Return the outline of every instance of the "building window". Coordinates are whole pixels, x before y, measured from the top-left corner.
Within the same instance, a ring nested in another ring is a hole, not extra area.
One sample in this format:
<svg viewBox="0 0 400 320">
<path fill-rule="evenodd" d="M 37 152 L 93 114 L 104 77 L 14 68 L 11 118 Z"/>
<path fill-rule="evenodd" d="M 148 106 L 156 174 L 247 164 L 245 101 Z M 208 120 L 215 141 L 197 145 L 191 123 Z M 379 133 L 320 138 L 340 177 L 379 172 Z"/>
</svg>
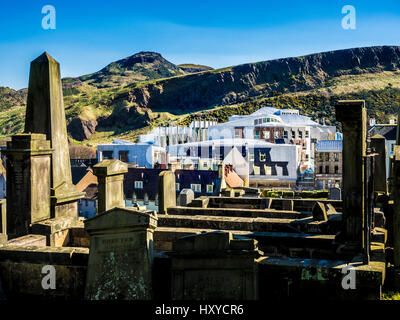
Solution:
<svg viewBox="0 0 400 320">
<path fill-rule="evenodd" d="M 335 166 L 334 169 L 335 174 L 338 174 L 339 172 L 339 167 L 337 166 Z"/>
<path fill-rule="evenodd" d="M 309 138 L 309 131 L 305 131 L 305 138 Z"/>
<path fill-rule="evenodd" d="M 299 130 L 298 135 L 299 135 L 299 139 L 302 139 L 303 137 L 303 132 Z"/>
<path fill-rule="evenodd" d="M 255 129 L 254 134 L 254 139 L 260 139 L 260 131 L 256 131 Z"/>
<path fill-rule="evenodd" d="M 284 131 L 283 135 L 284 139 L 287 139 L 288 137 L 288 131 Z"/>
<path fill-rule="evenodd" d="M 279 131 L 275 131 L 274 133 L 274 137 L 275 139 L 279 139 Z"/>
<path fill-rule="evenodd" d="M 113 151 L 103 151 L 102 154 L 102 159 L 104 160 L 109 159 L 113 159 Z"/>
<path fill-rule="evenodd" d="M 329 161 L 329 153 L 327 153 L 329 152 L 325 153 L 325 161 Z"/>
<path fill-rule="evenodd" d="M 263 132 L 264 134 L 264 139 L 270 139 L 270 131 L 265 131 Z"/>
<path fill-rule="evenodd" d="M 176 191 L 180 191 L 180 183 L 176 183 Z"/>
<path fill-rule="evenodd" d="M 123 162 L 129 162 L 128 156 L 129 152 L 130 151 L 119 151 L 119 160 Z"/>
<path fill-rule="evenodd" d="M 201 184 L 191 184 L 191 189 L 195 192 L 201 192 Z"/>
<path fill-rule="evenodd" d="M 134 185 L 135 187 L 135 189 L 143 189 L 143 181 L 135 181 Z"/>
<path fill-rule="evenodd" d="M 292 131 L 292 139 L 295 139 L 296 137 L 296 135 L 295 131 Z"/>
<path fill-rule="evenodd" d="M 322 174 L 323 172 L 323 166 L 319 166 L 319 173 Z"/>
<path fill-rule="evenodd" d="M 325 166 L 325 173 L 328 174 L 329 174 L 329 166 Z"/>
<path fill-rule="evenodd" d="M 213 193 L 213 185 L 208 184 L 206 187 L 207 193 Z"/>
<path fill-rule="evenodd" d="M 334 153 L 334 161 L 337 162 L 339 161 L 339 154 L 338 153 Z"/>
</svg>

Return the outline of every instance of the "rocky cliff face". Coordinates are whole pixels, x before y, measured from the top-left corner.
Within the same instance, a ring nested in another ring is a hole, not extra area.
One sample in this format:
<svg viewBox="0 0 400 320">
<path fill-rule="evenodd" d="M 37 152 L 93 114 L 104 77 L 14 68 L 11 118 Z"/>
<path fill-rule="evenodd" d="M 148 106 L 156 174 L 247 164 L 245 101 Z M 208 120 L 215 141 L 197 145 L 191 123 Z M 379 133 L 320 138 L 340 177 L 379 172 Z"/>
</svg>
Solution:
<svg viewBox="0 0 400 320">
<path fill-rule="evenodd" d="M 241 65 L 224 70 L 217 70 L 159 81 L 137 88 L 133 88 L 130 93 L 125 95 L 130 102 L 140 107 L 148 108 L 154 111 L 173 110 L 184 112 L 189 112 L 208 108 L 214 105 L 222 105 L 239 102 L 251 97 L 262 95 L 269 96 L 287 92 L 295 92 L 323 87 L 331 79 L 338 76 L 351 74 L 372 73 L 384 71 L 394 71 L 400 69 L 400 47 L 371 47 L 342 50 L 309 55 L 304 57 L 290 58 Z"/>
</svg>

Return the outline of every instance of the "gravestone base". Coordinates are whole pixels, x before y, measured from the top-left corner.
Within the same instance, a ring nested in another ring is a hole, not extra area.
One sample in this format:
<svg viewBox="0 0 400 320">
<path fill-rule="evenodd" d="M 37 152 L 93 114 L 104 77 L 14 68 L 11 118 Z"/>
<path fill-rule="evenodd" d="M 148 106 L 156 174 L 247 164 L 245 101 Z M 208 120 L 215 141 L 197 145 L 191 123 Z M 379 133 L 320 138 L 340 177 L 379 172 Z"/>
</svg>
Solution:
<svg viewBox="0 0 400 320">
<path fill-rule="evenodd" d="M 232 233 L 217 231 L 199 235 L 189 236 L 180 239 L 173 243 L 174 251 L 170 254 L 172 257 L 172 300 L 256 300 L 258 297 L 258 281 L 257 260 L 261 256 L 262 252 L 257 249 L 257 240 L 241 237 L 235 238 Z"/>
</svg>

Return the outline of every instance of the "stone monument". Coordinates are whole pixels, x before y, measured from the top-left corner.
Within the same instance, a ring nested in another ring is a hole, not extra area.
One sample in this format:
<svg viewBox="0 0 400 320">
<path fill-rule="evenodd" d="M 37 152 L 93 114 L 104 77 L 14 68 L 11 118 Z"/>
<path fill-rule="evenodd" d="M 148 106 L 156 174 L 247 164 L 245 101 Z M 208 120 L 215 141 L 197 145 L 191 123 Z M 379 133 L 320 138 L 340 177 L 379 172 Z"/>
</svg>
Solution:
<svg viewBox="0 0 400 320">
<path fill-rule="evenodd" d="M 51 193 L 51 217 L 68 216 L 77 218 L 78 214 L 78 200 L 84 197 L 84 193 L 79 193 L 72 182 L 68 142 L 67 137 L 66 122 L 59 63 L 46 52 L 31 62 L 25 124 L 25 133 L 38 133 L 45 134 L 46 139 L 50 141 L 50 147 L 54 150 L 51 159 L 51 173 L 50 177 Z"/>
<path fill-rule="evenodd" d="M 364 165 L 364 160 L 363 158 L 366 154 L 366 133 L 367 115 L 364 101 L 360 100 L 351 100 L 347 101 L 339 101 L 336 107 L 336 119 L 342 123 L 343 137 L 343 198 L 342 229 L 337 241 L 345 243 L 346 249 L 361 253 L 363 248 L 364 240 L 364 234 L 363 230 L 365 214 L 364 201 Z"/>
<path fill-rule="evenodd" d="M 174 172 L 170 171 L 162 171 L 159 175 L 159 199 L 158 214 L 167 214 L 167 208 L 170 207 L 176 206 L 176 193 L 175 176 Z"/>
<path fill-rule="evenodd" d="M 115 159 L 107 159 L 109 160 L 104 160 L 93 167 L 93 173 L 97 176 L 98 180 L 98 213 L 102 213 L 115 207 L 125 207 L 124 198 L 123 184 L 124 174 L 128 172 L 128 168 L 127 164 L 119 160 Z"/>
<path fill-rule="evenodd" d="M 51 157 L 52 151 L 50 147 L 50 143 L 44 134 L 18 134 L 13 136 L 11 141 L 7 143 L 7 148 L 5 152 L 7 157 L 7 233 L 10 239 L 28 234 L 32 223 L 42 221 L 50 218 L 50 211 Z"/>
</svg>

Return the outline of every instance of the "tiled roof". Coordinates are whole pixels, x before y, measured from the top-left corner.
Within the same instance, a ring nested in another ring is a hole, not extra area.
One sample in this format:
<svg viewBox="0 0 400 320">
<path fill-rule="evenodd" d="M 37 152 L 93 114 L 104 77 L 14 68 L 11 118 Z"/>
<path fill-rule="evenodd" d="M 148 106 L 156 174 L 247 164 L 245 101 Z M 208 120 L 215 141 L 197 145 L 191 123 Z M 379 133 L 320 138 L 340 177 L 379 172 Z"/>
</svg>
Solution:
<svg viewBox="0 0 400 320">
<path fill-rule="evenodd" d="M 97 176 L 94 175 L 92 171 L 92 170 L 88 169 L 86 174 L 76 185 L 78 192 L 83 192 L 91 185 L 97 185 L 98 183 L 98 181 Z"/>
<path fill-rule="evenodd" d="M 396 140 L 397 125 L 395 124 L 377 124 L 370 128 L 369 132 L 371 133 L 371 136 L 378 134 L 382 136 L 387 140 Z"/>
</svg>

